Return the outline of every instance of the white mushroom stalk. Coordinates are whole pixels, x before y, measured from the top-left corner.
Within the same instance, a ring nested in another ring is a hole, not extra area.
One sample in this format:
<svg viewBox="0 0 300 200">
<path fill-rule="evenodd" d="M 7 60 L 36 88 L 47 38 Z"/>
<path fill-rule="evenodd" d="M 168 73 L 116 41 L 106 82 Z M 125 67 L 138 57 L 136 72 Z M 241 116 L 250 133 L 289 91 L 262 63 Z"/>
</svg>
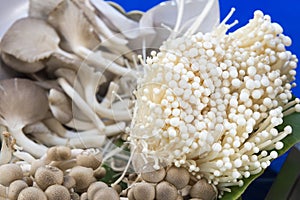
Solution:
<svg viewBox="0 0 300 200">
<path fill-rule="evenodd" d="M 146 59 L 144 76 L 138 80 L 138 87 L 135 93 L 137 99 L 132 124 L 130 130 L 130 141 L 137 150 L 149 160 L 154 160 L 185 167 L 197 178 L 205 177 L 212 184 L 216 185 L 222 195 L 224 191 L 230 191 L 228 187 L 237 185 L 243 186 L 242 179 L 258 173 L 269 166 L 271 161 L 278 156 L 277 150 L 283 149 L 284 144 L 280 141 L 292 132 L 291 126 L 286 126 L 281 132 L 275 128 L 282 124 L 284 116 L 300 110 L 299 99 L 292 100 L 291 88 L 294 86 L 295 70 L 299 59 L 285 48 L 291 45 L 291 39 L 283 34 L 283 30 L 279 24 L 271 22 L 271 18 L 260 11 L 256 11 L 253 18 L 248 24 L 234 32 L 226 34 L 231 25 L 225 24 L 233 11 L 212 31 L 204 34 L 200 32 L 194 34 L 188 31 L 184 36 L 170 39 L 164 42 L 158 53 L 154 52 Z"/>
</svg>

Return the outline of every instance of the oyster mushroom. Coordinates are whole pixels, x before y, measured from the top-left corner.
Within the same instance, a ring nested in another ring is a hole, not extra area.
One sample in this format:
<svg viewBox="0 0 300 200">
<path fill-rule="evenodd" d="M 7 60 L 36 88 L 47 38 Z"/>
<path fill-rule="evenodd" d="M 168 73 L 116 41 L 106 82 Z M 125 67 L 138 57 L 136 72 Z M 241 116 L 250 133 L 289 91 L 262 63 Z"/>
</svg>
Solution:
<svg viewBox="0 0 300 200">
<path fill-rule="evenodd" d="M 1 42 L 1 48 L 4 53 L 12 56 L 16 59 L 29 63 L 35 63 L 42 60 L 50 57 L 53 53 L 57 53 L 61 55 L 69 58 L 73 58 L 77 59 L 76 56 L 60 49 L 58 45 L 60 41 L 59 37 L 55 30 L 48 24 L 44 21 L 40 19 L 33 18 L 27 17 L 28 18 L 23 18 L 16 21 L 14 23 L 8 30 L 4 35 Z M 26 69 L 16 68 L 14 69 L 17 70 L 27 72 L 33 72 L 43 69 L 40 65 L 36 68 L 36 64 L 34 65 L 25 65 L 31 68 Z M 22 44 L 20 47 L 20 43 Z"/>
<path fill-rule="evenodd" d="M 34 156 L 41 157 L 45 153 L 47 149 L 44 145 L 38 144 L 26 137 L 22 130 L 26 125 L 39 121 L 46 117 L 48 109 L 48 104 L 46 95 L 45 91 L 33 83 L 32 81 L 23 79 L 8 79 L 0 81 L 0 123 L 8 128 L 9 133 L 15 138 L 17 144 L 25 150 Z"/>
<path fill-rule="evenodd" d="M 32 17 L 36 18 L 47 19 L 47 18 L 49 14 L 59 3 L 63 1 L 64 0 L 47 0 L 43 1 L 35 0 L 30 0 L 29 3 L 29 16 Z"/>
<path fill-rule="evenodd" d="M 124 76 L 136 76 L 136 74 L 133 70 L 118 65 L 110 60 L 108 60 L 103 57 L 93 56 L 95 55 L 92 50 L 96 48 L 100 43 L 100 39 L 95 33 L 93 28 L 81 11 L 71 0 L 65 0 L 56 7 L 56 9 L 51 12 L 48 19 L 49 23 L 58 30 L 63 37 L 67 40 L 73 52 L 84 59 L 89 63 L 95 67 L 99 68 L 100 71 L 108 70 L 117 75 Z"/>
<path fill-rule="evenodd" d="M 49 92 L 48 98 L 49 104 L 50 109 L 53 115 L 57 120 L 63 124 L 65 124 L 69 122 L 72 118 L 72 107 L 70 99 L 63 93 L 55 89 L 51 89 Z"/>
</svg>

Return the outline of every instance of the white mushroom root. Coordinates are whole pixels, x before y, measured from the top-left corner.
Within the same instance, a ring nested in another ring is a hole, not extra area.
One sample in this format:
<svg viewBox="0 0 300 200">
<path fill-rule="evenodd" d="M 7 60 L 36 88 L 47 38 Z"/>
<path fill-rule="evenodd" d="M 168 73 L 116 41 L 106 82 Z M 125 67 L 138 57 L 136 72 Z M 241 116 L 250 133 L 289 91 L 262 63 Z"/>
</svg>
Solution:
<svg viewBox="0 0 300 200">
<path fill-rule="evenodd" d="M 292 100 L 291 88 L 295 85 L 291 83 L 295 78 L 295 69 L 299 59 L 285 48 L 291 45 L 291 39 L 283 34 L 283 29 L 276 23 L 271 22 L 271 18 L 260 11 L 256 11 L 252 20 L 245 26 L 231 33 L 225 34 L 232 25 L 225 24 L 233 11 L 212 31 L 204 34 L 200 32 L 195 34 L 188 32 L 183 36 L 172 38 L 164 42 L 157 53 L 153 51 L 146 61 L 144 77 L 138 80 L 139 85 L 135 94 L 137 98 L 130 133 L 130 141 L 137 152 L 142 154 L 146 160 L 166 163 L 178 167 L 184 167 L 193 175 L 199 179 L 204 176 L 209 183 L 215 185 L 220 191 L 220 196 L 232 186 L 243 186 L 242 179 L 258 173 L 270 165 L 270 161 L 278 156 L 277 150 L 283 149 L 282 139 L 293 132 L 291 126 L 286 126 L 281 132 L 275 128 L 283 122 L 283 117 L 296 111 L 300 111 L 299 99 Z"/>
</svg>

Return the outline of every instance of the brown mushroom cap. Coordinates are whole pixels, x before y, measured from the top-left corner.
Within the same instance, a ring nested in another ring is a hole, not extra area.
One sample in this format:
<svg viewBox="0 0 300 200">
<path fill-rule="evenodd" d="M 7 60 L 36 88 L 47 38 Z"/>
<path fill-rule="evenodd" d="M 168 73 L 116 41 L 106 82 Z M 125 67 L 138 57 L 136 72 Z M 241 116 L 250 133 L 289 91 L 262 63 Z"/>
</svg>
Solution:
<svg viewBox="0 0 300 200">
<path fill-rule="evenodd" d="M 49 166 L 42 166 L 37 169 L 35 175 L 35 180 L 38 186 L 43 190 L 52 185 L 58 184 L 62 184 L 63 182 L 63 172 L 59 169 L 57 167 Z"/>
<path fill-rule="evenodd" d="M 216 190 L 214 186 L 208 183 L 206 179 L 202 179 L 193 185 L 190 191 L 190 196 L 193 198 L 197 198 L 205 200 L 211 200 L 216 199 L 217 195 L 217 194 Z"/>
<path fill-rule="evenodd" d="M 47 152 L 47 159 L 53 161 L 62 161 L 67 160 L 71 158 L 71 149 L 69 147 L 63 146 L 53 146 L 55 147 L 50 147 Z"/>
<path fill-rule="evenodd" d="M 48 187 L 45 191 L 46 197 L 47 195 L 48 200 L 59 200 L 57 199 L 66 200 L 71 200 L 70 192 L 69 192 L 67 188 L 61 185 L 59 185 L 55 184 L 57 185 L 52 185 Z"/>
<path fill-rule="evenodd" d="M 156 185 L 156 200 L 176 200 L 178 195 L 177 190 L 175 186 L 165 181 L 161 182 Z"/>
<path fill-rule="evenodd" d="M 19 193 L 24 189 L 28 187 L 27 183 L 25 181 L 21 180 L 17 180 L 13 182 L 9 185 L 8 192 L 8 198 L 11 200 L 17 200 Z"/>
<path fill-rule="evenodd" d="M 190 175 L 187 169 L 182 167 L 178 168 L 179 167 L 172 166 L 167 172 L 167 174 L 165 178 L 165 180 L 174 185 L 177 189 L 181 189 L 188 185 L 190 179 Z"/>
<path fill-rule="evenodd" d="M 140 182 L 135 184 L 132 189 L 133 191 L 133 195 L 135 199 L 136 200 L 153 200 L 155 197 L 155 190 L 154 186 L 149 183 L 144 182 Z"/>
<path fill-rule="evenodd" d="M 106 169 L 103 167 L 99 167 L 95 170 L 94 171 L 94 177 L 98 179 L 103 179 L 101 178 L 105 177 L 106 173 Z"/>
<path fill-rule="evenodd" d="M 102 160 L 102 156 L 97 156 L 93 154 L 80 154 L 76 157 L 76 161 L 79 166 L 83 166 L 85 167 L 92 168 L 93 170 L 97 169 L 100 165 Z"/>
<path fill-rule="evenodd" d="M 24 189 L 23 189 L 20 193 L 17 199 L 18 200 L 47 200 L 47 198 L 45 194 L 41 189 L 34 187 L 28 187 Z"/>
<path fill-rule="evenodd" d="M 64 175 L 63 182 L 63 186 L 69 189 L 73 188 L 76 184 L 76 182 L 74 178 L 72 176 L 66 175 L 65 177 Z"/>
<path fill-rule="evenodd" d="M 157 183 L 163 180 L 166 174 L 166 172 L 164 168 L 162 166 L 160 169 L 156 170 L 153 168 L 153 164 L 151 163 L 147 163 L 143 168 L 141 175 L 142 179 L 148 182 L 153 183 Z"/>
<path fill-rule="evenodd" d="M 93 170 L 90 168 L 88 168 L 80 166 L 76 166 L 72 168 L 69 174 L 71 176 L 75 179 L 76 183 L 76 184 L 75 188 L 74 188 L 76 192 L 81 192 L 86 190 L 90 185 L 91 184 L 96 181 L 95 177 L 93 175 Z"/>
<path fill-rule="evenodd" d="M 23 178 L 23 174 L 22 170 L 20 166 L 16 164 L 12 164 L 13 163 L 9 164 L 4 164 L 0 166 L 0 184 L 7 187 L 14 181 L 17 180 L 21 180 Z"/>
<path fill-rule="evenodd" d="M 88 200 L 88 196 L 86 191 L 85 193 L 82 193 L 80 197 L 80 200 Z"/>
<path fill-rule="evenodd" d="M 100 190 L 95 193 L 94 199 L 101 200 L 119 200 L 120 198 L 117 192 L 113 189 L 109 187 L 105 188 L 104 188 Z"/>
<path fill-rule="evenodd" d="M 87 191 L 88 199 L 94 199 L 94 195 L 95 197 L 96 192 L 100 190 L 108 187 L 108 185 L 106 183 L 99 181 L 92 183 L 89 187 Z"/>
</svg>

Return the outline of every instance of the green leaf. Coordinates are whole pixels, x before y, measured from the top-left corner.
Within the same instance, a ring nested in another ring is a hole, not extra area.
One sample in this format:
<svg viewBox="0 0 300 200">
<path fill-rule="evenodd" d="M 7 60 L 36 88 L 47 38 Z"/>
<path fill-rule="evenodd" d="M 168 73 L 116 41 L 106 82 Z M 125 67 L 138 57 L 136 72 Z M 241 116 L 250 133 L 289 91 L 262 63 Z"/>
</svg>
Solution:
<svg viewBox="0 0 300 200">
<path fill-rule="evenodd" d="M 286 152 L 297 143 L 300 142 L 300 113 L 294 113 L 292 114 L 284 117 L 283 120 L 283 124 L 277 127 L 278 131 L 282 131 L 283 130 L 285 126 L 289 125 L 291 126 L 293 130 L 292 134 L 289 135 L 281 141 L 284 143 L 284 148 L 278 151 L 278 154 L 281 155 L 285 153 Z M 235 186 L 236 187 L 231 187 L 231 193 L 227 192 L 223 195 L 222 200 L 234 200 L 239 199 L 244 192 L 251 183 L 253 181 L 260 176 L 263 172 L 263 171 L 258 174 L 251 176 L 247 179 L 243 179 L 244 183 L 245 184 L 241 187 Z"/>
</svg>

